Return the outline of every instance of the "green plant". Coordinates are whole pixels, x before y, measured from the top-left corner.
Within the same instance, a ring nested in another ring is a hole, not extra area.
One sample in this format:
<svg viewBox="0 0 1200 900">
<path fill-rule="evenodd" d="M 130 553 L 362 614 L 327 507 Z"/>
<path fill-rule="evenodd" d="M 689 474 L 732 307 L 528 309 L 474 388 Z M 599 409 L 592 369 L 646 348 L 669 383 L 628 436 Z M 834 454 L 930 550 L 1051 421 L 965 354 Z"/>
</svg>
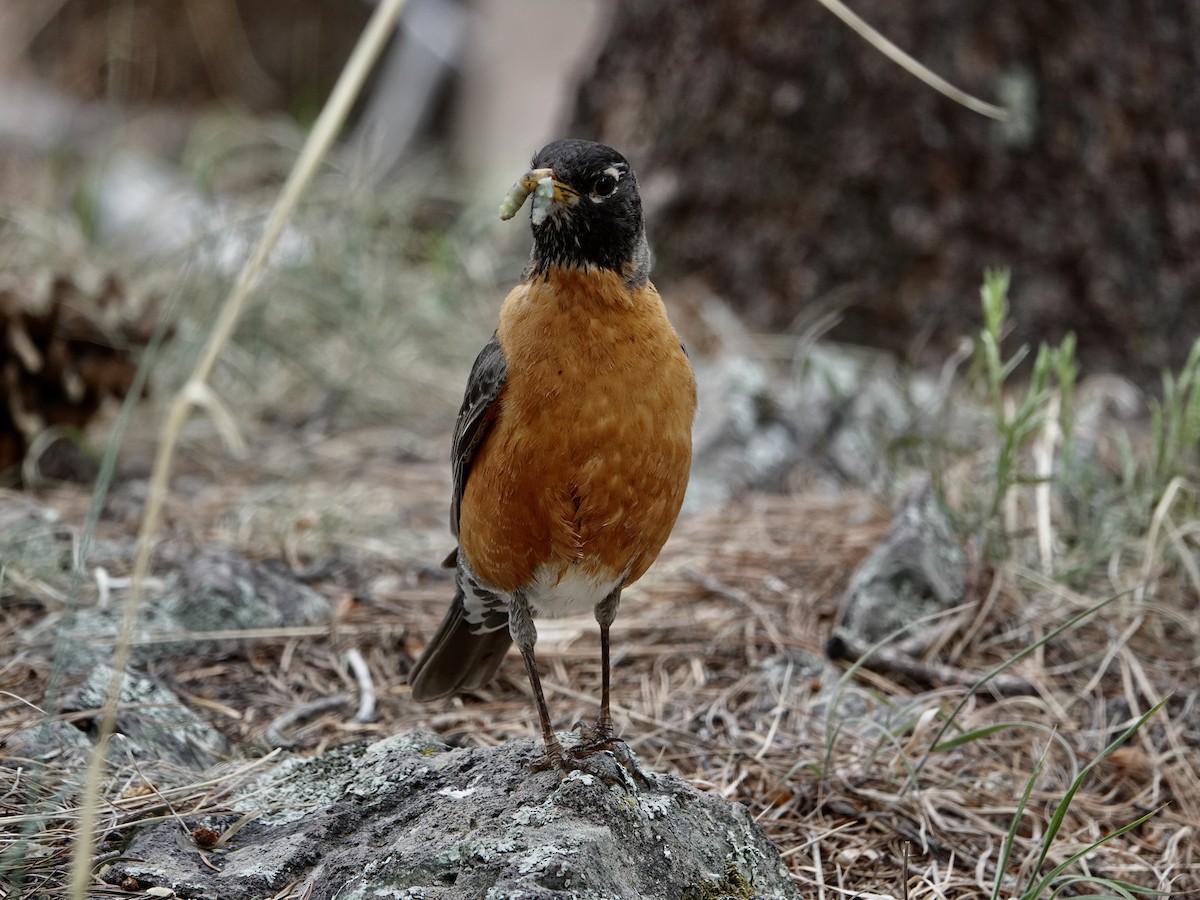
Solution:
<svg viewBox="0 0 1200 900">
<path fill-rule="evenodd" d="M 995 466 L 983 524 L 984 545 L 990 557 L 995 558 L 1001 551 L 997 520 L 1011 489 L 1018 484 L 1032 484 L 1044 478 L 1022 470 L 1021 456 L 1032 438 L 1044 429 L 1052 409 L 1052 399 L 1056 398 L 1058 426 L 1064 437 L 1064 447 L 1068 447 L 1074 420 L 1073 399 L 1077 372 L 1075 335 L 1069 332 L 1057 349 L 1042 343 L 1034 360 L 1028 383 L 1014 401 L 1005 387 L 1028 356 L 1029 346 L 1021 344 L 1007 360 L 1002 354 L 1001 343 L 1008 328 L 1010 273 L 1005 269 L 986 270 L 981 293 L 984 326 L 978 337 L 984 386 L 994 432 L 997 439 Z"/>
<path fill-rule="evenodd" d="M 1164 372 L 1162 400 L 1151 400 L 1151 433 L 1153 444 L 1152 462 L 1141 481 L 1149 491 L 1148 506 L 1153 506 L 1174 477 L 1194 477 L 1200 451 L 1200 339 L 1196 340 L 1177 377 L 1169 372 Z"/>
<path fill-rule="evenodd" d="M 1018 896 L 1020 900 L 1035 900 L 1052 890 L 1051 896 L 1057 896 L 1067 884 L 1093 884 L 1112 891 L 1108 896 L 1130 898 L 1140 895 L 1162 895 L 1163 892 L 1117 880 L 1088 876 L 1062 876 L 1065 871 L 1099 847 L 1137 827 L 1154 816 L 1158 810 L 1153 810 L 1098 839 L 1070 856 L 1042 875 L 1042 869 L 1074 797 L 1090 772 L 1138 731 L 1147 721 L 1161 710 L 1168 698 L 1163 698 L 1106 747 L 1078 773 L 1055 809 L 1042 836 L 1039 854 L 1028 883 Z M 998 900 L 1008 862 L 1012 855 L 1020 822 L 1044 765 L 1044 753 L 1027 780 L 1001 851 L 992 893 L 993 900 Z"/>
</svg>

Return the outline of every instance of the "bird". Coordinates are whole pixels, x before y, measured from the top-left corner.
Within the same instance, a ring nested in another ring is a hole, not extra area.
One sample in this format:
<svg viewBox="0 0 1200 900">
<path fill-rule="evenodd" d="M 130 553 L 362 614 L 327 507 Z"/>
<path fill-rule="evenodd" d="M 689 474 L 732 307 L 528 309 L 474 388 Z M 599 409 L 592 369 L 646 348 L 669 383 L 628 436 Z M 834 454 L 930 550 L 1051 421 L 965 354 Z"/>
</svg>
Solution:
<svg viewBox="0 0 1200 900">
<path fill-rule="evenodd" d="M 411 697 L 422 703 L 481 688 L 494 678 L 511 643 L 520 651 L 534 698 L 546 753 L 539 767 L 553 766 L 565 774 L 594 752 L 617 744 L 610 707 L 610 633 L 624 589 L 641 578 L 658 556 L 678 518 L 690 475 L 697 386 L 690 360 L 650 277 L 651 259 L 637 179 L 627 159 L 611 147 L 582 139 L 561 139 L 540 149 L 501 206 L 501 218 L 511 218 L 532 193 L 532 247 L 527 267 L 500 307 L 498 326 L 471 369 L 451 443 L 452 492 L 450 526 L 458 544 L 444 563 L 455 570 L 455 592 L 449 610 L 410 672 Z M 575 614 L 592 610 L 600 633 L 601 689 L 599 716 L 567 754 L 554 732 L 537 667 L 535 619 Z"/>
</svg>

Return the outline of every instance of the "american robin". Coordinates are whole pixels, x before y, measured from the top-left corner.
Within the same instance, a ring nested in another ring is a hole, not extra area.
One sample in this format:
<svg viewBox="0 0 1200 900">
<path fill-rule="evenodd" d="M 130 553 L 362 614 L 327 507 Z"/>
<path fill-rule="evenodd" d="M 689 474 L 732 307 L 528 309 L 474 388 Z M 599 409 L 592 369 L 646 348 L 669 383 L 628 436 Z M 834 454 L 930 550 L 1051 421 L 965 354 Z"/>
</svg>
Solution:
<svg viewBox="0 0 1200 900">
<path fill-rule="evenodd" d="M 498 329 L 473 364 L 452 442 L 453 492 L 450 526 L 459 543 L 445 563 L 456 568 L 456 592 L 448 613 L 409 676 L 413 698 L 422 702 L 480 688 L 493 678 L 511 641 L 519 647 L 534 694 L 549 763 L 566 772 L 575 760 L 614 741 L 609 699 L 610 671 L 609 633 L 624 588 L 638 580 L 655 560 L 673 528 L 682 503 L 690 471 L 696 384 L 690 363 L 649 275 L 651 261 L 636 178 L 627 160 L 609 146 L 582 140 L 559 140 L 540 150 L 500 211 L 509 219 L 531 192 L 533 246 L 528 267 L 501 307 Z M 600 628 L 602 691 L 599 718 L 568 759 L 553 732 L 535 661 L 536 618 L 568 615 L 592 608 Z"/>
</svg>

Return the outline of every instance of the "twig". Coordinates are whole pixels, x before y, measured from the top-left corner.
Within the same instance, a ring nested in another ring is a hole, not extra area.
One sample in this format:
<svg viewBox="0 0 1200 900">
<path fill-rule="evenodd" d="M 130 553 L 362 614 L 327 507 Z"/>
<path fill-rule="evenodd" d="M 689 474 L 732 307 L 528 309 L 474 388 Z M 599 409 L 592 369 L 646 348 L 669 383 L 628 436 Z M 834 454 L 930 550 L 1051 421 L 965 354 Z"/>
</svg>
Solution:
<svg viewBox="0 0 1200 900">
<path fill-rule="evenodd" d="M 1000 121 L 1008 120 L 1008 110 L 981 100 L 958 88 L 920 63 L 881 34 L 839 0 L 819 0 L 820 3 L 885 56 L 926 84 L 956 102 L 978 113 Z"/>
<path fill-rule="evenodd" d="M 781 721 L 786 710 L 784 699 L 788 692 L 794 670 L 794 664 L 792 659 L 788 658 L 785 674 L 777 693 L 777 700 L 771 725 L 761 748 L 754 758 L 761 762 L 769 751 L 773 743 Z"/>
<path fill-rule="evenodd" d="M 353 718 L 353 722 L 363 724 L 374 721 L 376 714 L 376 691 L 370 670 L 360 651 L 356 648 L 351 648 L 346 655 L 347 662 L 354 674 L 360 690 L 360 696 L 358 708 Z"/>
<path fill-rule="evenodd" d="M 114 590 L 127 589 L 131 584 L 131 579 L 127 577 L 112 577 L 103 566 L 96 566 L 93 570 L 93 576 L 98 591 L 97 602 L 98 608 L 103 609 L 107 608 Z M 148 577 L 144 586 L 154 589 L 161 589 L 164 584 L 163 580 Z"/>
<path fill-rule="evenodd" d="M 905 678 L 926 686 L 953 685 L 967 686 L 978 683 L 979 673 L 923 661 L 890 647 L 874 646 L 840 629 L 831 640 L 831 655 L 853 662 L 861 660 L 866 668 L 885 674 Z M 1038 692 L 1035 685 L 1021 676 L 996 674 L 987 683 L 990 688 L 1002 696 L 1036 696 Z"/>
<path fill-rule="evenodd" d="M 286 748 L 293 746 L 295 742 L 284 735 L 284 730 L 328 710 L 347 704 L 351 699 L 349 695 L 344 693 L 320 698 L 293 708 L 276 717 L 268 726 L 265 733 L 266 740 L 275 747 Z"/>
<path fill-rule="evenodd" d="M 1042 570 L 1048 575 L 1053 574 L 1054 538 L 1052 519 L 1052 482 L 1055 454 L 1062 437 L 1060 422 L 1061 394 L 1055 393 L 1048 400 L 1040 439 L 1033 447 L 1037 482 L 1034 488 L 1036 529 L 1039 558 Z"/>
<path fill-rule="evenodd" d="M 790 646 L 780 633 L 771 614 L 757 601 L 744 591 L 730 587 L 714 577 L 689 566 L 681 571 L 682 576 L 710 593 L 730 600 L 747 608 L 763 628 L 771 642 L 776 652 L 783 652 Z"/>
</svg>

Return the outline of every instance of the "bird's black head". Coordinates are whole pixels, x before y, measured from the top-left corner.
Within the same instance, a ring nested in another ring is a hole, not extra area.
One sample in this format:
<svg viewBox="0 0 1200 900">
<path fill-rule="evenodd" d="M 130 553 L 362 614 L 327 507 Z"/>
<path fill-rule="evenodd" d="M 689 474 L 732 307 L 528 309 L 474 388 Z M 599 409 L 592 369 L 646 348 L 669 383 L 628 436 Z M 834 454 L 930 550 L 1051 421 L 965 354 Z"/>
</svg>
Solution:
<svg viewBox="0 0 1200 900">
<path fill-rule="evenodd" d="M 642 207 L 635 174 L 624 156 L 606 145 L 584 140 L 568 139 L 551 142 L 533 157 L 532 169 L 518 185 L 524 184 L 534 193 L 533 226 L 534 245 L 531 256 L 530 274 L 542 274 L 552 267 L 594 267 L 616 271 L 632 283 L 646 281 L 650 267 L 650 255 L 645 235 Z M 535 189 L 540 181 L 541 192 Z"/>
</svg>

